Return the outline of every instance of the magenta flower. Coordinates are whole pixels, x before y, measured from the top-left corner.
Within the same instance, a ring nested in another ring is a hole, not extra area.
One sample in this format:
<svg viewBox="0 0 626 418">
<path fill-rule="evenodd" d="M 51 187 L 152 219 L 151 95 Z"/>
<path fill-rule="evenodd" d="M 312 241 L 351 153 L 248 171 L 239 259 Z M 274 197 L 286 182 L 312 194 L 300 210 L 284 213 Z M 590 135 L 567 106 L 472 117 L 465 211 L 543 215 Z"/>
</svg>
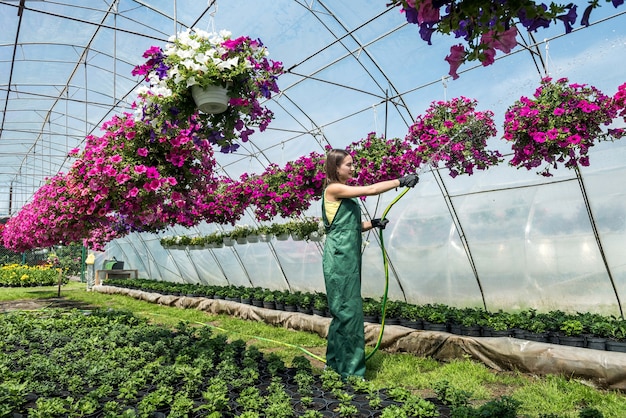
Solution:
<svg viewBox="0 0 626 418">
<path fill-rule="evenodd" d="M 459 77 L 457 71 L 461 64 L 465 61 L 466 57 L 466 52 L 464 47 L 460 44 L 450 47 L 450 53 L 445 59 L 450 65 L 449 75 L 454 79 L 458 79 Z"/>
<path fill-rule="evenodd" d="M 514 155 L 508 164 L 520 168 L 533 169 L 545 163 L 544 167 L 538 174 L 551 177 L 550 169 L 556 169 L 561 164 L 568 168 L 573 168 L 579 165 L 588 165 L 589 160 L 587 154 L 589 149 L 596 141 L 620 138 L 624 133 L 609 130 L 605 133 L 601 127 L 609 125 L 618 114 L 621 105 L 619 101 L 605 95 L 594 87 L 578 84 L 568 84 L 567 78 L 562 78 L 554 82 L 549 78 L 545 78 L 535 92 L 533 99 L 523 97 L 512 105 L 505 114 L 504 139 L 512 143 Z"/>
<path fill-rule="evenodd" d="M 413 145 L 414 160 L 417 165 L 428 164 L 436 166 L 441 162 L 449 171 L 450 176 L 455 177 L 460 174 L 473 174 L 474 169 L 483 170 L 499 163 L 501 156 L 499 152 L 487 150 L 487 140 L 496 134 L 492 111 L 479 112 L 475 110 L 477 102 L 464 97 L 460 97 L 447 102 L 441 101 L 431 103 L 425 114 L 417 117 L 415 123 L 410 127 L 406 140 Z"/>
<path fill-rule="evenodd" d="M 500 32 L 493 30 L 491 30 L 483 34 L 481 38 L 481 43 L 487 47 L 499 50 L 506 54 L 510 53 L 513 48 L 517 45 L 516 37 L 518 32 L 516 27 L 512 26 L 507 30 Z"/>
<path fill-rule="evenodd" d="M 450 64 L 450 74 L 454 80 L 458 78 L 457 69 L 466 61 L 478 60 L 485 66 L 493 64 L 497 49 L 508 55 L 516 46 L 517 27 L 523 26 L 528 32 L 535 32 L 540 28 L 547 28 L 555 22 L 562 21 L 565 26 L 565 32 L 569 34 L 577 18 L 577 6 L 572 3 L 565 5 L 550 4 L 550 8 L 543 3 L 530 1 L 445 1 L 423 0 L 391 0 L 387 5 L 398 6 L 408 22 L 419 25 L 419 36 L 431 46 L 432 34 L 436 32 L 445 35 L 453 35 L 457 38 L 462 38 L 467 47 L 462 55 L 457 51 L 453 51 L 445 58 Z M 599 1 L 591 1 L 581 20 L 581 24 L 588 25 L 591 9 L 601 6 Z M 614 6 L 622 5 L 624 0 L 613 1 Z"/>
</svg>

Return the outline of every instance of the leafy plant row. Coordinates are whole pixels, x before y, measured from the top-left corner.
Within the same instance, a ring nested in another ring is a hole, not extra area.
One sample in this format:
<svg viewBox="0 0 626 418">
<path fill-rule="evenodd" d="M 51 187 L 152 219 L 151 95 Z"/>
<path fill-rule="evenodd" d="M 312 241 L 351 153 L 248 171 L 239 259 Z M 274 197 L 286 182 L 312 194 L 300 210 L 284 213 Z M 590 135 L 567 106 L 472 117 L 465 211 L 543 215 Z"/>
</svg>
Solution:
<svg viewBox="0 0 626 418">
<path fill-rule="evenodd" d="M 92 311 L 48 310 L 10 313 L 0 316 L 0 331 L 4 337 L 0 343 L 0 372 L 3 378 L 0 384 L 0 417 L 150 417 L 261 417 L 276 418 L 300 416 L 309 418 L 376 416 L 385 417 L 437 417 L 443 411 L 458 410 L 461 417 L 515 417 L 519 402 L 505 396 L 475 408 L 469 404 L 472 393 L 451 387 L 447 382 L 439 382 L 435 389 L 440 399 L 426 400 L 402 387 L 376 388 L 369 382 L 354 378 L 344 380 L 330 368 L 315 373 L 308 359 L 297 355 L 289 368 L 276 353 L 264 353 L 240 340 L 228 341 L 224 334 L 214 334 L 209 327 L 194 327 L 182 322 L 174 329 L 149 324 L 144 320 L 124 311 L 99 309 Z"/>
<path fill-rule="evenodd" d="M 626 341 L 626 321 L 620 318 L 592 313 L 572 313 L 556 310 L 543 313 L 533 309 L 528 309 L 517 312 L 507 312 L 501 311 L 491 312 L 476 307 L 459 308 L 441 304 L 430 304 L 418 305 L 396 300 L 387 300 L 385 307 L 386 322 L 396 318 L 403 325 L 417 322 L 446 325 L 445 331 L 452 331 L 457 327 L 479 327 L 484 331 L 508 331 L 505 336 L 514 336 L 514 332 L 521 330 L 540 335 L 582 336 L 606 338 L 615 341 Z M 328 315 L 326 296 L 323 292 L 308 292 L 281 290 L 274 290 L 258 287 L 208 285 L 196 284 L 185 284 L 145 279 L 110 279 L 105 284 L 167 294 L 192 296 L 234 300 L 251 304 L 255 301 L 272 302 L 275 309 L 283 309 L 287 306 L 296 306 L 300 312 Z M 363 298 L 363 315 L 380 319 L 383 307 L 382 301 L 372 298 Z"/>
<path fill-rule="evenodd" d="M 168 236 L 161 238 L 160 242 L 163 247 L 180 246 L 196 246 L 200 247 L 210 244 L 223 244 L 225 238 L 237 239 L 252 236 L 269 236 L 292 235 L 301 239 L 319 238 L 325 234 L 324 227 L 320 223 L 320 218 L 306 218 L 302 220 L 293 219 L 285 223 L 278 223 L 266 224 L 255 227 L 247 225 L 236 225 L 233 230 L 225 231 L 216 231 L 210 234 L 201 236 L 190 236 L 186 235 Z"/>
</svg>

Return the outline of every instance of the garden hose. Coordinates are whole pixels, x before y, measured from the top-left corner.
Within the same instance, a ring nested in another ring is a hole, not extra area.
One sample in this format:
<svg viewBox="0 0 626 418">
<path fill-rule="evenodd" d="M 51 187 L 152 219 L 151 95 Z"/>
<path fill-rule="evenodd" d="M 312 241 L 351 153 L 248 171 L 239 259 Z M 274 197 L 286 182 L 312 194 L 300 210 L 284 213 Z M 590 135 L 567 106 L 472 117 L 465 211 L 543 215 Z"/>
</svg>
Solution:
<svg viewBox="0 0 626 418">
<path fill-rule="evenodd" d="M 381 306 L 381 314 L 380 329 L 378 339 L 373 351 L 366 356 L 366 361 L 370 359 L 376 352 L 379 348 L 382 341 L 383 333 L 384 331 L 388 292 L 389 286 L 389 270 L 388 259 L 384 244 L 383 233 L 382 227 L 379 231 L 379 237 L 382 254 L 385 273 L 385 284 Z M 411 189 L 407 186 L 387 207 L 381 216 L 381 220 L 385 219 L 386 216 L 391 208 Z"/>
<path fill-rule="evenodd" d="M 225 333 L 237 334 L 245 337 L 259 340 L 298 349 L 306 354 L 311 357 L 321 362 L 326 363 L 326 360 L 300 346 L 280 341 L 274 340 L 259 336 L 246 334 L 239 332 L 225 329 L 215 325 L 198 321 L 193 321 L 193 323 L 215 329 Z M 166 316 L 161 314 L 151 313 L 149 315 L 162 316 Z"/>
</svg>

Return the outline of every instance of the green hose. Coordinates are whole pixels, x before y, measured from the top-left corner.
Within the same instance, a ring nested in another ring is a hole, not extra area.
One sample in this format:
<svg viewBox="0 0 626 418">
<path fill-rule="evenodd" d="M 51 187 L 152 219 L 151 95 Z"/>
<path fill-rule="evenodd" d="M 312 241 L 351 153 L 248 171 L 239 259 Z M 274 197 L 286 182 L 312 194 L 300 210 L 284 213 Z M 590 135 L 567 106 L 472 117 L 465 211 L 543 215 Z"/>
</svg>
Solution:
<svg viewBox="0 0 626 418">
<path fill-rule="evenodd" d="M 254 335 L 245 334 L 240 332 L 225 329 L 211 324 L 198 321 L 193 321 L 193 323 L 215 329 L 225 333 L 229 333 L 236 334 L 250 338 L 285 346 L 298 349 L 313 358 L 317 360 L 326 363 L 325 359 L 320 357 L 313 353 L 299 346 L 292 344 L 280 341 L 270 339 Z M 154 313 L 149 313 L 150 315 L 159 316 L 165 316 L 165 315 Z"/>
<path fill-rule="evenodd" d="M 379 348 L 382 340 L 384 330 L 389 284 L 389 270 L 387 253 L 384 246 L 383 229 L 379 229 L 379 237 L 382 254 L 385 273 L 385 286 L 381 306 L 381 323 L 380 330 L 377 342 L 372 352 L 369 353 L 366 357 L 366 361 L 370 359 L 376 352 Z M 393 205 L 394 205 L 411 189 L 407 187 L 387 206 L 380 219 L 384 219 Z"/>
</svg>

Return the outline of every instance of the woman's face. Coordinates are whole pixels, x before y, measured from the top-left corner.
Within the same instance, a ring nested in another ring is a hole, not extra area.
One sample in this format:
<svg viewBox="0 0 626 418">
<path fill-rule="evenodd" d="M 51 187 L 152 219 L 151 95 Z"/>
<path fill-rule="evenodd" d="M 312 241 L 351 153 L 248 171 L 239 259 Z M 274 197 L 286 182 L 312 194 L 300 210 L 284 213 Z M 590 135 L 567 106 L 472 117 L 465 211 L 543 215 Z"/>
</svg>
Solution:
<svg viewBox="0 0 626 418">
<path fill-rule="evenodd" d="M 341 182 L 345 183 L 352 178 L 353 173 L 354 169 L 353 162 L 353 158 L 349 155 L 344 158 L 342 162 L 337 169 L 338 173 L 338 177 Z"/>
</svg>

